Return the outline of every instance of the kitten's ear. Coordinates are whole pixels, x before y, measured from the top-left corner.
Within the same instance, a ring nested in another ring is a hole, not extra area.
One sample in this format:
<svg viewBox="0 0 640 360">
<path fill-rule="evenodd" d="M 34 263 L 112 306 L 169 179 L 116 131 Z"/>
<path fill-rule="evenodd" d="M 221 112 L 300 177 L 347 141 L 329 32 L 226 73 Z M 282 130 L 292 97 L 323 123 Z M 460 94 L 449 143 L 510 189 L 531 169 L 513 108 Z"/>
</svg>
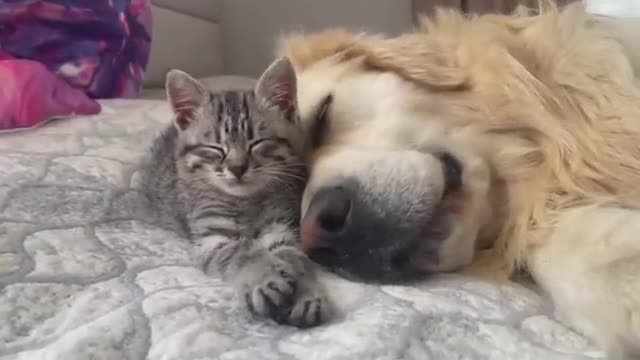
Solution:
<svg viewBox="0 0 640 360">
<path fill-rule="evenodd" d="M 166 84 L 167 98 L 175 115 L 175 126 L 180 130 L 185 130 L 192 122 L 194 118 L 194 113 L 202 104 L 205 98 L 205 90 L 201 84 L 195 79 L 183 71 L 173 69 L 168 72 L 166 76 Z"/>
<path fill-rule="evenodd" d="M 268 108 L 274 108 L 283 113 L 287 116 L 291 116 L 296 109 L 297 99 L 297 84 L 295 71 L 289 59 L 284 56 L 274 61 L 261 76 L 256 85 L 255 90 L 256 97 Z"/>
</svg>

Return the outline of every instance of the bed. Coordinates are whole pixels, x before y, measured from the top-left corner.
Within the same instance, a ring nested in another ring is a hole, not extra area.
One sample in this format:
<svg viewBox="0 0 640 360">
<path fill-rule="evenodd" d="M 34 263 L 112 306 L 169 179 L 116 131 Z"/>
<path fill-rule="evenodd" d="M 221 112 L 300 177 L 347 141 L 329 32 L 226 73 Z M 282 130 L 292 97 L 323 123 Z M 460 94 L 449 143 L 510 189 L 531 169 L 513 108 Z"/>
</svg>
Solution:
<svg viewBox="0 0 640 360">
<path fill-rule="evenodd" d="M 242 308 L 229 287 L 216 278 L 205 276 L 190 257 L 187 242 L 156 223 L 138 193 L 141 186 L 136 168 L 154 135 L 170 121 L 168 105 L 158 100 L 104 100 L 99 115 L 56 120 L 27 131 L 0 134 L 0 360 L 68 359 L 425 359 L 598 359 L 604 356 L 583 338 L 554 321 L 547 301 L 532 288 L 516 283 L 503 287 L 455 275 L 435 277 L 411 286 L 380 286 L 356 284 L 326 274 L 322 277 L 341 313 L 328 325 L 303 331 L 251 318 Z"/>
<path fill-rule="evenodd" d="M 155 134 L 170 122 L 169 108 L 162 99 L 164 74 L 169 67 L 178 67 L 200 77 L 219 75 L 204 81 L 211 88 L 249 87 L 254 81 L 236 76 L 221 75 L 259 69 L 271 54 L 246 56 L 245 52 L 271 46 L 261 39 L 274 35 L 259 27 L 267 25 L 246 9 L 257 6 L 254 1 L 182 0 L 153 0 L 153 38 L 150 62 L 145 75 L 144 100 L 100 100 L 101 114 L 49 121 L 36 128 L 0 134 L 0 360 L 101 359 L 256 359 L 390 359 L 603 359 L 603 354 L 582 337 L 555 321 L 548 301 L 530 285 L 513 283 L 504 287 L 456 275 L 437 276 L 411 286 L 377 286 L 352 283 L 324 273 L 323 279 L 340 314 L 329 324 L 303 331 L 252 318 L 243 308 L 231 289 L 218 279 L 204 275 L 189 255 L 189 244 L 153 217 L 139 194 L 138 166 Z M 389 13 L 387 1 L 367 2 L 367 13 L 352 3 L 352 11 L 343 11 L 353 25 L 371 25 L 391 33 L 411 24 L 410 1 L 406 0 Z M 286 14 L 282 21 L 302 21 L 276 6 L 269 11 Z M 194 55 L 192 49 L 202 50 L 208 56 Z M 331 7 L 327 2 L 322 9 L 337 14 Z"/>
</svg>

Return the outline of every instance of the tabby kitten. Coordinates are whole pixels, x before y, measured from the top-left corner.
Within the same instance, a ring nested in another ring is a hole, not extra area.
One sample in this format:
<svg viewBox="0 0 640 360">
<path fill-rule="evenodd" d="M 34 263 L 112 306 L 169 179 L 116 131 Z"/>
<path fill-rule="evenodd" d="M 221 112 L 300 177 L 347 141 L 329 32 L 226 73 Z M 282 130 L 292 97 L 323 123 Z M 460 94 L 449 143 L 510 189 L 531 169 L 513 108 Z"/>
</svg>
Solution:
<svg viewBox="0 0 640 360">
<path fill-rule="evenodd" d="M 174 123 L 154 142 L 150 162 L 144 176 L 145 192 L 150 199 L 179 221 L 186 233 L 193 241 L 197 256 L 207 273 L 221 275 L 238 289 L 248 308 L 254 314 L 272 319 L 280 323 L 303 327 L 316 325 L 325 320 L 329 310 L 324 291 L 317 281 L 313 266 L 299 248 L 299 208 L 306 175 L 301 156 L 303 145 L 296 104 L 296 76 L 288 59 L 282 58 L 273 63 L 260 78 L 254 90 L 211 93 L 188 74 L 177 70 L 169 71 L 166 81 L 167 96 L 174 113 Z"/>
</svg>

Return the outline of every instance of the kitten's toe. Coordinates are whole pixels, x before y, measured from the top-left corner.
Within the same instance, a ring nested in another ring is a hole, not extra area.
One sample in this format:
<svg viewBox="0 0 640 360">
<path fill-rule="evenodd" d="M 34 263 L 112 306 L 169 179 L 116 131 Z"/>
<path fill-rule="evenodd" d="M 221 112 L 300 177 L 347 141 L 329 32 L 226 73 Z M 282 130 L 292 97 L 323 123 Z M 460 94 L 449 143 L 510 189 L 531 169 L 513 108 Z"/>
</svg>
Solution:
<svg viewBox="0 0 640 360">
<path fill-rule="evenodd" d="M 282 276 L 275 278 L 267 279 L 264 283 L 249 290 L 245 295 L 245 300 L 250 311 L 256 315 L 273 319 L 278 322 L 282 322 L 292 304 L 296 288 L 296 284 L 291 277 Z"/>
<path fill-rule="evenodd" d="M 306 294 L 302 294 L 297 298 L 295 303 L 289 312 L 287 322 L 295 327 L 306 328 L 316 326 L 325 322 L 329 316 L 329 305 L 327 300 L 320 292 L 310 292 Z"/>
</svg>

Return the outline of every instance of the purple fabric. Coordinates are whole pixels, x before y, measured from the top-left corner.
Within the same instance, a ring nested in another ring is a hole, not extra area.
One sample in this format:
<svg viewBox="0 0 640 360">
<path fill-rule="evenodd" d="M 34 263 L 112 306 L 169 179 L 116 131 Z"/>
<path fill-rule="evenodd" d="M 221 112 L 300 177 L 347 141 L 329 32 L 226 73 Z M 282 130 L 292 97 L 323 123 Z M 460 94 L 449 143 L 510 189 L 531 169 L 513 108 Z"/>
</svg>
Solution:
<svg viewBox="0 0 640 360">
<path fill-rule="evenodd" d="M 92 99 L 103 98 L 132 98 L 140 94 L 150 51 L 151 6 L 149 0 L 0 0 L 0 87 L 0 130 L 33 126 L 53 116 L 92 114 L 99 111 L 99 105 Z"/>
<path fill-rule="evenodd" d="M 99 113 L 101 109 L 99 104 L 94 100 L 86 96 L 82 90 L 74 88 L 50 72 L 39 62 L 28 60 L 5 60 L 0 62 L 0 78 L 2 82 L 0 89 L 0 130 L 11 130 L 31 127 L 54 117 L 76 114 L 82 114 L 86 115 Z"/>
</svg>

